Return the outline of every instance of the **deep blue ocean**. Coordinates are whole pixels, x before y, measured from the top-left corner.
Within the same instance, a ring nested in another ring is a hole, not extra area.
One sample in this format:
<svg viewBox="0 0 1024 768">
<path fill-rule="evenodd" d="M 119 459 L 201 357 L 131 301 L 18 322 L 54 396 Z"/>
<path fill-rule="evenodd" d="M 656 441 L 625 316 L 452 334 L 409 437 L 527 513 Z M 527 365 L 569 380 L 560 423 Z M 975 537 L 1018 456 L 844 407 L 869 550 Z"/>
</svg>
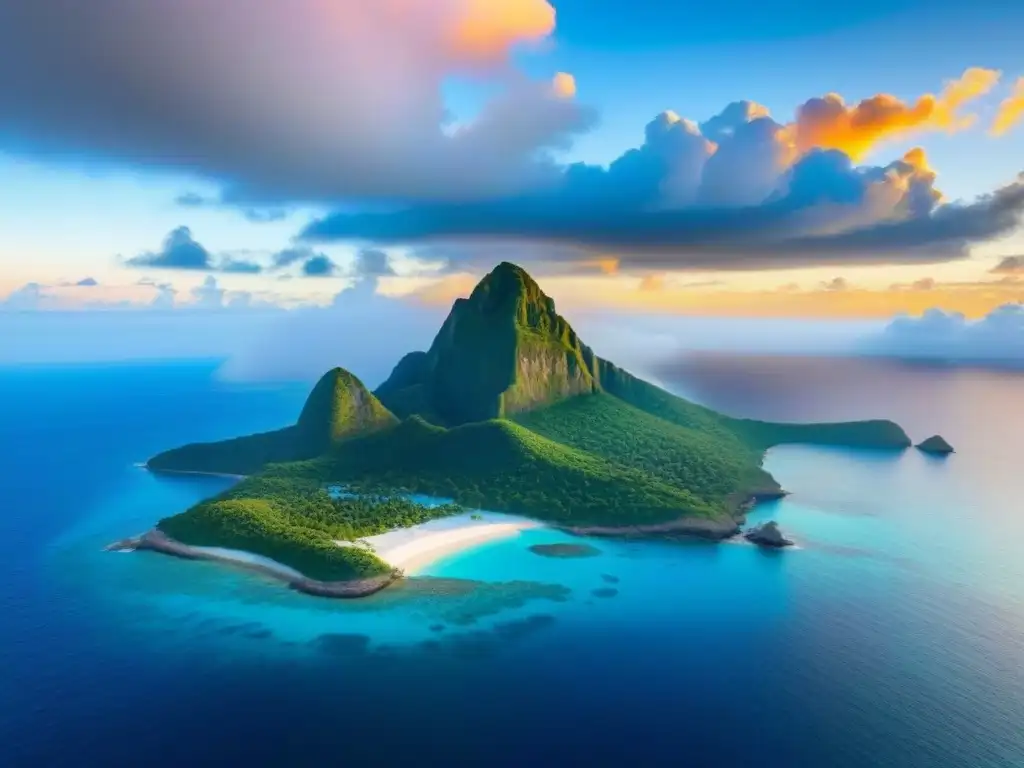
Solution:
<svg viewBox="0 0 1024 768">
<path fill-rule="evenodd" d="M 800 548 L 771 554 L 746 545 L 597 542 L 599 557 L 549 560 L 527 550 L 529 544 L 564 540 L 562 535 L 540 529 L 450 557 L 421 578 L 365 601 L 343 602 L 300 596 L 254 574 L 146 553 L 106 553 L 102 547 L 227 486 L 221 478 L 157 478 L 134 466 L 163 448 L 281 426 L 295 418 L 309 387 L 230 384 L 216 378 L 216 363 L 0 368 L 0 766 L 437 765 L 1010 766 L 1024 765 L 1024 375 L 846 361 L 704 357 L 663 367 L 661 382 L 734 414 L 792 419 L 892 417 L 918 439 L 940 431 L 958 450 L 951 458 L 800 448 L 773 450 L 766 465 L 793 495 L 756 511 L 754 519 L 776 518 Z"/>
</svg>

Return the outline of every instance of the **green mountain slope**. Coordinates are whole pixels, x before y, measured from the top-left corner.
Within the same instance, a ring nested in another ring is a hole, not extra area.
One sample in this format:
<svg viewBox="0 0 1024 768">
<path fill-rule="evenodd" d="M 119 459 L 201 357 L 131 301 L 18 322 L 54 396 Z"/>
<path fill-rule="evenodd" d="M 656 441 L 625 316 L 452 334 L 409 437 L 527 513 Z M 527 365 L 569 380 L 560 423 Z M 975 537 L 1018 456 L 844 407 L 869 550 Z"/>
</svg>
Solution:
<svg viewBox="0 0 1024 768">
<path fill-rule="evenodd" d="M 571 399 L 548 408 L 518 415 L 515 421 L 538 434 L 564 445 L 601 457 L 620 466 L 632 468 L 675 487 L 684 488 L 716 509 L 728 508 L 738 493 L 767 492 L 779 489 L 773 479 L 759 467 L 759 456 L 735 435 L 725 431 L 721 434 L 679 426 L 638 409 L 618 398 L 604 393 L 590 397 Z"/>
<path fill-rule="evenodd" d="M 297 449 L 307 456 L 316 456 L 329 449 L 331 445 L 351 437 L 374 432 L 395 425 L 398 420 L 375 396 L 368 391 L 359 379 L 344 369 L 334 368 L 318 382 L 306 402 L 295 427 L 295 438 Z"/>
<path fill-rule="evenodd" d="M 593 376 L 594 354 L 582 344 L 569 324 L 555 310 L 555 305 L 523 269 L 503 262 L 478 284 L 468 299 L 458 299 L 427 353 L 413 353 L 403 358 L 388 380 L 375 391 L 383 403 L 402 417 L 417 413 L 430 420 L 450 426 L 503 417 L 541 407 L 573 395 L 594 393 L 599 388 Z"/>
<path fill-rule="evenodd" d="M 370 433 L 393 426 L 399 422 L 362 383 L 359 379 L 341 368 L 336 368 L 324 375 L 313 389 L 302 410 L 296 425 L 275 431 L 210 443 L 191 444 L 162 453 L 149 460 L 147 467 L 162 471 L 184 471 L 235 474 L 252 474 L 268 464 L 306 459 L 321 455 L 333 444 L 353 436 Z"/>
<path fill-rule="evenodd" d="M 772 447 L 783 444 L 826 445 L 857 448 L 901 450 L 910 446 L 912 442 L 903 429 L 893 422 L 885 420 L 876 420 L 836 423 L 777 423 L 729 417 L 681 398 L 636 377 L 606 361 L 599 359 L 600 383 L 605 391 L 643 411 L 682 427 L 693 429 L 725 439 L 738 438 L 755 451 L 762 452 Z"/>
<path fill-rule="evenodd" d="M 430 424 L 415 416 L 393 429 L 342 443 L 323 457 L 310 461 L 268 467 L 266 476 L 343 483 L 363 493 L 421 492 L 451 499 L 463 505 L 530 515 L 559 523 L 576 525 L 657 524 L 688 515 L 718 518 L 724 509 L 654 474 L 552 440 L 507 420 L 489 420 L 447 429 Z"/>
<path fill-rule="evenodd" d="M 434 511 L 400 498 L 403 493 L 424 493 L 453 499 L 461 505 L 518 513 L 565 525 L 617 529 L 671 525 L 703 535 L 722 538 L 736 531 L 736 514 L 751 497 L 780 492 L 777 484 L 760 466 L 765 449 L 785 442 L 900 450 L 910 445 L 909 437 L 893 422 L 873 421 L 836 424 L 780 424 L 729 417 L 671 394 L 594 355 L 528 274 L 512 264 L 501 264 L 482 280 L 468 299 L 457 300 L 429 350 L 407 354 L 373 395 L 343 368 L 328 372 L 314 388 L 294 427 L 215 443 L 190 445 L 158 455 L 148 463 L 154 469 L 254 474 L 229 492 L 158 524 L 162 530 L 188 544 L 240 547 L 280 559 L 314 578 L 375 572 L 382 565 L 348 552 L 339 554 L 333 540 L 415 523 L 451 510 Z M 370 497 L 358 500 L 330 499 L 323 488 L 339 483 Z"/>
</svg>

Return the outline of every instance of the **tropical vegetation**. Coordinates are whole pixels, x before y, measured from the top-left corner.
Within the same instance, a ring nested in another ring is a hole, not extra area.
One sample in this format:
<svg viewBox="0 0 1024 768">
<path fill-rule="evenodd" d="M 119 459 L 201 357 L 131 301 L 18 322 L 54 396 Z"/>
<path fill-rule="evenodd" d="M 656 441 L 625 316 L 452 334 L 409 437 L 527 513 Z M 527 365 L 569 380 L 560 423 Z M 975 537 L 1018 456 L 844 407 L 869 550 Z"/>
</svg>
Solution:
<svg viewBox="0 0 1024 768">
<path fill-rule="evenodd" d="M 594 355 L 531 278 L 519 267 L 503 263 L 484 278 L 468 299 L 458 300 L 428 351 L 407 354 L 373 394 L 347 370 L 333 369 L 317 383 L 294 427 L 215 443 L 190 445 L 155 456 L 148 464 L 153 469 L 232 473 L 252 476 L 221 496 L 159 523 L 167 534 L 186 543 L 237 547 L 278 559 L 315 578 L 347 578 L 387 568 L 366 550 L 333 543 L 414 524 L 470 507 L 518 513 L 565 525 L 622 527 L 663 523 L 687 516 L 728 521 L 750 496 L 778 491 L 777 483 L 761 466 L 764 450 L 784 442 L 901 450 L 911 444 L 903 430 L 891 421 L 872 421 L 835 424 L 781 424 L 732 418 L 675 396 Z M 431 507 L 408 498 L 412 493 L 451 498 L 456 504 Z M 341 483 L 353 492 L 333 499 L 327 487 Z"/>
</svg>

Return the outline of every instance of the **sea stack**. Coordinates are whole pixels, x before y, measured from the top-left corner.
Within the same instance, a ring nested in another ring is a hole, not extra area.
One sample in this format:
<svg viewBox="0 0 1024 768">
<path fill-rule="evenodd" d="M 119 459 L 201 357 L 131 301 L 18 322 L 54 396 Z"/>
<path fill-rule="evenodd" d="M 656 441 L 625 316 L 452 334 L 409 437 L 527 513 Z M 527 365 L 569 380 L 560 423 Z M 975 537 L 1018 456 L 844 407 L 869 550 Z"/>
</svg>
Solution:
<svg viewBox="0 0 1024 768">
<path fill-rule="evenodd" d="M 784 536 L 775 521 L 769 521 L 756 526 L 747 531 L 744 536 L 747 540 L 760 546 L 771 548 L 781 548 L 793 545 L 793 542 Z"/>
<path fill-rule="evenodd" d="M 929 438 L 916 445 L 917 449 L 927 454 L 939 456 L 944 456 L 954 452 L 953 448 L 944 438 L 939 435 L 935 435 Z"/>
</svg>

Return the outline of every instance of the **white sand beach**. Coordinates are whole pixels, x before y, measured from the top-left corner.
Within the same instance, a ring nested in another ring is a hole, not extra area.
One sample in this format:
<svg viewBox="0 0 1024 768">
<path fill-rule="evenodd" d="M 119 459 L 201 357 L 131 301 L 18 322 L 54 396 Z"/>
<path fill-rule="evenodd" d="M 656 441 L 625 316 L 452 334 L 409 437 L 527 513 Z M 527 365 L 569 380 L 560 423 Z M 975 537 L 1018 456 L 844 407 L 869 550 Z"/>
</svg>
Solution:
<svg viewBox="0 0 1024 768">
<path fill-rule="evenodd" d="M 378 557 L 394 567 L 402 569 L 408 575 L 413 575 L 432 563 L 450 554 L 494 540 L 518 535 L 521 531 L 532 528 L 543 527 L 543 523 L 526 518 L 506 514 L 478 511 L 430 521 L 414 526 L 364 538 L 360 540 L 370 547 Z M 339 546 L 359 546 L 351 542 L 338 541 Z"/>
<path fill-rule="evenodd" d="M 525 529 L 543 527 L 543 523 L 523 517 L 489 512 L 469 512 L 451 517 L 434 520 L 414 526 L 364 538 L 354 542 L 336 540 L 338 546 L 365 546 L 385 562 L 411 576 L 443 557 L 493 540 L 515 536 Z M 304 576 L 294 569 L 273 559 L 242 550 L 217 547 L 195 546 L 191 549 L 217 559 L 265 570 L 287 580 L 299 580 Z"/>
</svg>

